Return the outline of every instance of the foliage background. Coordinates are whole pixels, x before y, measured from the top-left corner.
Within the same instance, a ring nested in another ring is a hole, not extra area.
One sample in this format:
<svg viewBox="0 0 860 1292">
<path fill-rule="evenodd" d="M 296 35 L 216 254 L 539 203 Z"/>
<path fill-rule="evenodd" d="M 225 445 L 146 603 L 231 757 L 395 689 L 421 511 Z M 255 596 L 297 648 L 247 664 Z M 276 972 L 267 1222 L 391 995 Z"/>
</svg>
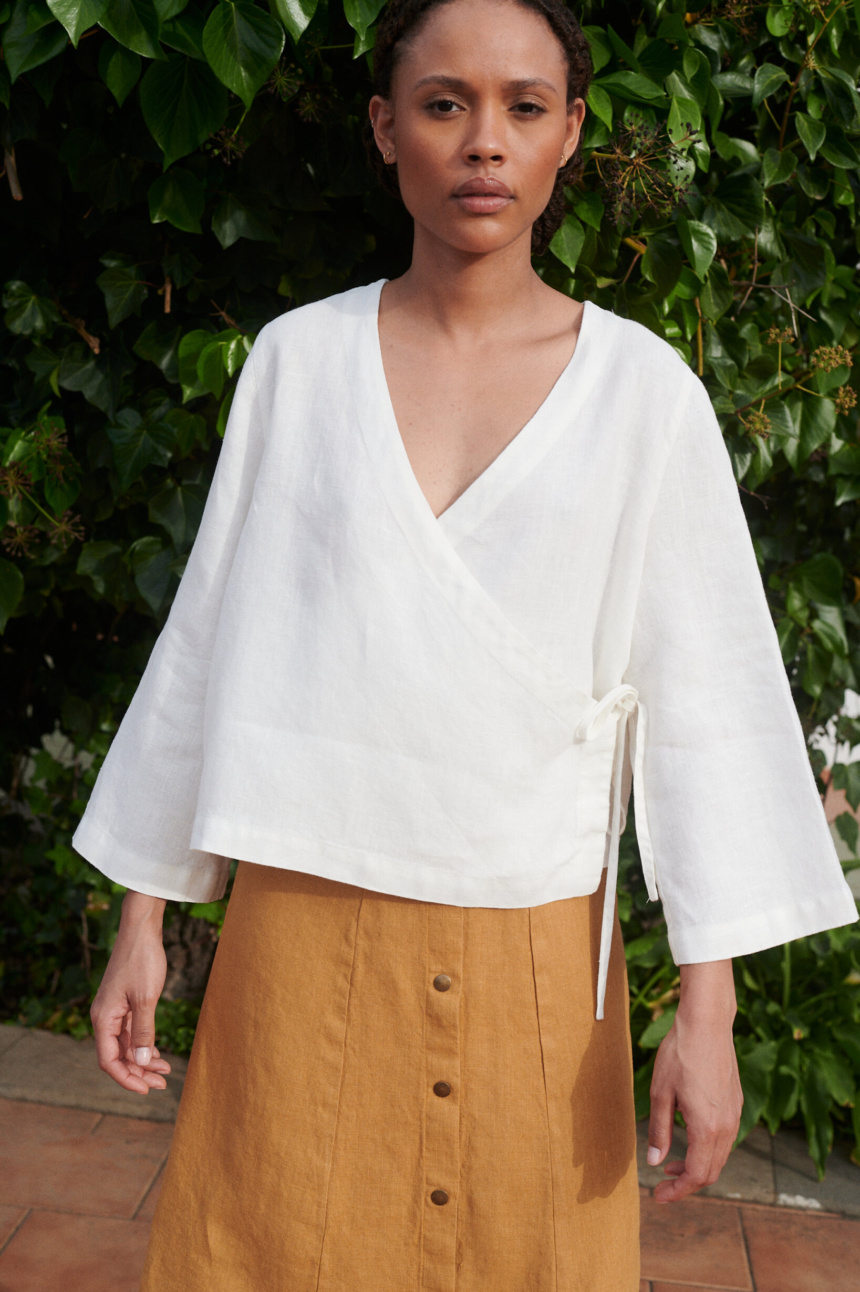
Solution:
<svg viewBox="0 0 860 1292">
<path fill-rule="evenodd" d="M 6 163 L 0 196 L 0 277 L 4 315 L 0 338 L 0 627 L 3 664 L 0 797 L 2 1016 L 80 1034 L 116 929 L 122 892 L 72 852 L 69 841 L 99 766 L 164 621 L 200 518 L 237 374 L 260 327 L 285 309 L 406 268 L 411 236 L 405 212 L 372 185 L 359 138 L 369 90 L 367 57 L 381 0 L 0 0 L 0 134 Z M 860 328 L 857 258 L 860 0 L 759 4 L 746 0 L 585 1 L 579 11 L 595 57 L 583 183 L 568 193 L 568 217 L 537 270 L 559 289 L 636 319 L 667 339 L 702 376 L 724 428 L 805 731 L 837 715 L 839 740 L 860 744 L 860 724 L 840 715 L 845 687 L 860 681 L 858 514 L 860 463 L 854 360 Z M 850 927 L 739 960 L 737 1045 L 746 1097 L 742 1134 L 757 1122 L 802 1121 L 821 1171 L 835 1131 L 860 1139 L 860 933 Z M 645 902 L 632 829 L 627 828 L 621 906 L 627 944 L 640 1113 L 645 1111 L 653 1051 L 672 1021 L 678 986 L 659 909 Z M 187 1050 L 223 904 L 180 909 L 169 933 L 172 978 L 158 1017 L 162 1043 Z M 860 763 L 836 766 L 832 780 L 860 804 Z M 856 854 L 857 822 L 846 813 L 839 826 Z"/>
</svg>

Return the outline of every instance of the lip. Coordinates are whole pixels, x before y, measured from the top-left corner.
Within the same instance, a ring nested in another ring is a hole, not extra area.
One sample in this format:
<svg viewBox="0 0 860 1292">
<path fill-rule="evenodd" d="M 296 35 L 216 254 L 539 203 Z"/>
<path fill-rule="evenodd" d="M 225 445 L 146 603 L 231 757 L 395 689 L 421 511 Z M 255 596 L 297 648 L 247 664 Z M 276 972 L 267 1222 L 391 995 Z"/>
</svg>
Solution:
<svg viewBox="0 0 860 1292">
<path fill-rule="evenodd" d="M 453 196 L 465 209 L 475 214 L 492 214 L 500 210 L 514 199 L 512 192 L 503 182 L 493 177 L 473 177 L 456 188 Z"/>
</svg>

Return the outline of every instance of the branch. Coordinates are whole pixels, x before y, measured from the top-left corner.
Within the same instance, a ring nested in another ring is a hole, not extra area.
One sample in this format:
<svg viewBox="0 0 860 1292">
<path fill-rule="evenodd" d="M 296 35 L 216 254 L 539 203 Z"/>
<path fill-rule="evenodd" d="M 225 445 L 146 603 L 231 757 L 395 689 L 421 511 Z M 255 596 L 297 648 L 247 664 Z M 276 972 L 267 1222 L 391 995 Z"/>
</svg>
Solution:
<svg viewBox="0 0 860 1292">
<path fill-rule="evenodd" d="M 10 147 L 4 147 L 4 172 L 8 181 L 11 195 L 14 200 L 19 201 L 23 199 L 23 193 L 21 188 L 17 169 L 14 145 Z"/>
</svg>

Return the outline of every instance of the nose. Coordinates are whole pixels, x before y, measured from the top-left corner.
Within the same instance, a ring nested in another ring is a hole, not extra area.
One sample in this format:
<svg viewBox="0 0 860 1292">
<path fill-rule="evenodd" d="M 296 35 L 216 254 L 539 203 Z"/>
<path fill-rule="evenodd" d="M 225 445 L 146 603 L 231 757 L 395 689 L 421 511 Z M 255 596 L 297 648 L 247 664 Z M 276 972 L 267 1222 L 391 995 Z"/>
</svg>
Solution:
<svg viewBox="0 0 860 1292">
<path fill-rule="evenodd" d="M 474 110 L 469 117 L 470 129 L 464 142 L 464 155 L 471 164 L 490 162 L 500 165 L 506 158 L 506 152 L 502 114 L 491 105 L 487 105 Z"/>
</svg>

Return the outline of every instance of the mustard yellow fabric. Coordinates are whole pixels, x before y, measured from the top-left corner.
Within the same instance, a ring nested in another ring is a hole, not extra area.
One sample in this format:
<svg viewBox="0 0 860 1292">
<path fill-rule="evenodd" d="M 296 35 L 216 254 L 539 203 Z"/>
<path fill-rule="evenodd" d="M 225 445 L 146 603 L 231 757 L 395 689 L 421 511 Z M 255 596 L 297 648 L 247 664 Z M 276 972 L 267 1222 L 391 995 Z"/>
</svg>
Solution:
<svg viewBox="0 0 860 1292">
<path fill-rule="evenodd" d="M 639 1292 L 638 1195 L 626 974 L 616 919 L 604 1022 L 593 1019 L 603 891 L 520 909 L 457 907 L 394 896 L 291 870 L 241 862 L 203 1008 L 152 1234 L 140 1292 Z M 452 980 L 446 991 L 433 986 L 440 973 Z M 439 1081 L 451 1086 L 448 1096 L 433 1093 Z"/>
</svg>

